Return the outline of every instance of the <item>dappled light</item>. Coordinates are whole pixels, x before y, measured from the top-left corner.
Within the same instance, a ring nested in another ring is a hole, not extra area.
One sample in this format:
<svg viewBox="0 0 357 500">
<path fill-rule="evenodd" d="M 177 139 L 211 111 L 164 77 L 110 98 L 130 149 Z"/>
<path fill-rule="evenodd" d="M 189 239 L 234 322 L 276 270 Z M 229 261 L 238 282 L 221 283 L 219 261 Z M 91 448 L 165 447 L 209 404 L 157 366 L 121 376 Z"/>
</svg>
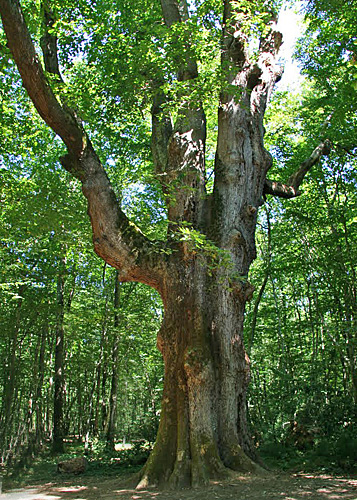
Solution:
<svg viewBox="0 0 357 500">
<path fill-rule="evenodd" d="M 235 475 L 227 482 L 215 481 L 205 489 L 199 488 L 190 491 L 186 490 L 181 492 L 150 490 L 143 489 L 139 491 L 125 487 L 121 488 L 117 480 L 100 479 L 100 483 L 93 479 L 83 480 L 76 479 L 75 483 L 83 483 L 83 486 L 72 484 L 67 481 L 65 485 L 51 485 L 43 486 L 37 490 L 33 488 L 19 492 L 6 493 L 3 498 L 7 500 L 156 500 L 211 500 L 216 499 L 221 500 L 238 499 L 261 500 L 265 498 L 271 500 L 356 500 L 357 479 L 350 479 L 325 475 L 300 474 L 288 475 L 277 475 L 271 473 L 265 478 L 243 475 Z"/>
</svg>

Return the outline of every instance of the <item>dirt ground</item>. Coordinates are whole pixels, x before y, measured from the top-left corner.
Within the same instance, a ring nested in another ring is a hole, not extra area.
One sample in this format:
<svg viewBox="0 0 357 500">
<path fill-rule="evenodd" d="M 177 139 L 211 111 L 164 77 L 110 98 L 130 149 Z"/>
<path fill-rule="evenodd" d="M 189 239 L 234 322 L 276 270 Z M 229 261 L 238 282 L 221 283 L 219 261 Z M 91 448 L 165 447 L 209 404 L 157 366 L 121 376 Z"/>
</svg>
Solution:
<svg viewBox="0 0 357 500">
<path fill-rule="evenodd" d="M 117 479 L 91 478 L 80 477 L 55 483 L 46 484 L 39 486 L 5 492 L 0 496 L 1 500 L 218 500 L 262 500 L 266 499 L 273 500 L 357 500 L 357 478 L 337 477 L 326 475 L 296 474 L 276 474 L 272 473 L 267 477 L 255 477 L 248 475 L 244 476 L 238 475 L 225 482 L 216 482 L 204 488 L 188 490 L 172 491 L 142 490 L 138 491 L 120 486 Z"/>
</svg>

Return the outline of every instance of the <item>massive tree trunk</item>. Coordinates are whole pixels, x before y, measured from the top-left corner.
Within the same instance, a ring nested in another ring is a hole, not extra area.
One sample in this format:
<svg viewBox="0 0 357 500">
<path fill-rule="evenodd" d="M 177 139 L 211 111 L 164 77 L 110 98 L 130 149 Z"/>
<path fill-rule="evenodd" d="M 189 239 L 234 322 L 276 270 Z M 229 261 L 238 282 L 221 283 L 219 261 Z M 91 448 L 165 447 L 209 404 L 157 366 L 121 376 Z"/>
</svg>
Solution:
<svg viewBox="0 0 357 500">
<path fill-rule="evenodd" d="M 158 346 L 165 361 L 165 379 L 160 426 L 155 447 L 143 471 L 140 485 L 168 483 L 173 486 L 197 485 L 226 474 L 226 467 L 243 471 L 253 471 L 258 469 L 249 456 L 254 457 L 248 433 L 246 415 L 246 392 L 249 379 L 249 361 L 245 354 L 242 339 L 243 316 L 246 297 L 238 295 L 219 271 L 211 276 L 206 272 L 210 264 L 194 253 L 187 254 L 187 249 L 180 248 L 173 254 L 162 294 L 165 310 L 164 320 L 158 336 Z"/>
<path fill-rule="evenodd" d="M 265 179 L 272 160 L 263 145 L 263 118 L 270 94 L 281 73 L 275 61 L 282 40 L 281 34 L 274 29 L 274 14 L 265 11 L 260 18 L 266 20 L 257 56 L 251 61 L 248 52 L 249 42 L 247 25 L 262 7 L 260 2 L 244 2 L 244 12 L 239 11 L 239 2 L 224 0 L 221 51 L 222 90 L 218 107 L 218 133 L 213 194 L 207 194 L 205 164 L 206 120 L 202 104 L 192 98 L 192 89 L 197 89 L 198 67 L 187 42 L 177 74 L 181 94 L 174 124 L 166 105 L 165 75 L 154 75 L 150 82 L 153 93 L 152 120 L 152 157 L 155 170 L 166 197 L 169 226 L 166 242 L 152 242 L 141 233 L 123 212 L 97 154 L 73 111 L 58 101 L 49 86 L 22 16 L 18 0 L 0 0 L 0 10 L 9 45 L 25 86 L 39 113 L 49 126 L 63 139 L 69 153 L 61 159 L 64 167 L 81 181 L 92 225 L 94 249 L 105 261 L 119 270 L 121 281 L 139 281 L 157 289 L 162 297 L 165 313 L 157 342 L 165 363 L 165 381 L 160 425 L 155 447 L 141 475 L 139 486 L 170 484 L 174 486 L 202 484 L 215 477 L 224 476 L 229 470 L 258 471 L 254 450 L 249 438 L 246 410 L 246 394 L 249 381 L 249 361 L 243 345 L 243 321 L 246 302 L 252 296 L 253 288 L 248 281 L 248 272 L 255 255 L 255 231 L 258 210 L 266 193 L 288 198 L 298 196 L 300 184 L 308 171 L 329 148 L 328 142 L 321 143 L 285 185 Z M 187 20 L 189 14 L 185 0 L 161 0 L 163 18 L 168 31 Z M 56 53 L 56 41 L 53 35 L 41 46 L 47 71 L 59 77 L 59 66 L 53 58 Z M 48 13 L 47 24 L 53 18 Z"/>
<path fill-rule="evenodd" d="M 167 483 L 178 486 L 203 484 L 212 478 L 223 476 L 228 469 L 250 472 L 259 470 L 247 427 L 246 396 L 249 379 L 249 361 L 243 345 L 243 323 L 246 301 L 251 298 L 254 289 L 247 280 L 249 268 L 255 256 L 255 231 L 258 207 L 262 204 L 266 174 L 271 164 L 271 158 L 263 146 L 263 117 L 269 93 L 279 74 L 274 65 L 274 58 L 281 42 L 280 34 L 271 30 L 261 45 L 259 65 L 249 62 L 246 41 L 232 20 L 231 3 L 225 3 L 222 62 L 225 66 L 228 85 L 240 91 L 222 91 L 218 117 L 218 135 L 213 195 L 207 196 L 204 189 L 205 167 L 204 154 L 206 127 L 203 110 L 199 104 L 185 103 L 173 130 L 168 119 L 163 116 L 162 95 L 153 105 L 153 152 L 157 170 L 166 173 L 167 179 L 176 186 L 175 202 L 168 200 L 168 219 L 174 222 L 172 231 L 184 221 L 190 226 L 167 260 L 166 273 L 160 290 L 166 314 L 157 340 L 165 362 L 165 380 L 160 427 L 154 450 L 143 472 L 140 485 Z M 188 61 L 181 80 L 187 81 L 196 79 L 197 69 L 193 61 Z M 167 11 L 169 3 L 162 2 L 166 22 L 170 26 L 175 16 Z M 198 245 L 197 233 L 204 236 L 202 245 Z M 180 13 L 176 13 L 175 23 L 183 19 Z"/>
</svg>

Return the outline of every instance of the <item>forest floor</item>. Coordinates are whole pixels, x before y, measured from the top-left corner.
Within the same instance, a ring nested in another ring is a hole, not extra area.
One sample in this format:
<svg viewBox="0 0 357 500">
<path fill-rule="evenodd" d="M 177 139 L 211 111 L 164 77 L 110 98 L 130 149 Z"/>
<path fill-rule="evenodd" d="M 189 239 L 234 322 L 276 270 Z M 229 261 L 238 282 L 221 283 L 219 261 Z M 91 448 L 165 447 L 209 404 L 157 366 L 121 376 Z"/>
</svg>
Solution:
<svg viewBox="0 0 357 500">
<path fill-rule="evenodd" d="M 1 500 L 218 500 L 227 500 L 231 499 L 244 500 L 357 500 L 357 477 L 339 476 L 316 474 L 302 474 L 272 473 L 265 477 L 257 477 L 249 475 L 240 475 L 234 476 L 228 481 L 211 483 L 208 487 L 180 491 L 136 490 L 124 487 L 118 478 L 115 479 L 97 476 L 82 476 L 64 477 L 50 483 L 43 484 L 15 490 L 9 490 L 0 495 Z"/>
</svg>

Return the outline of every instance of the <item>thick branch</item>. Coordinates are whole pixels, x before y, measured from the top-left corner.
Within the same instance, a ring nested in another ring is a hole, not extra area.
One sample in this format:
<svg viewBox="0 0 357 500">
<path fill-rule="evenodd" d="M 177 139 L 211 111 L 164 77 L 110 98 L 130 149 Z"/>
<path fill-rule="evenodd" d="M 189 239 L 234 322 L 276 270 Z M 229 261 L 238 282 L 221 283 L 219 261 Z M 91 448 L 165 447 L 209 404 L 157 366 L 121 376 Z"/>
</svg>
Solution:
<svg viewBox="0 0 357 500">
<path fill-rule="evenodd" d="M 169 112 L 165 110 L 166 96 L 161 88 L 163 81 L 155 81 L 156 91 L 154 94 L 152 110 L 152 151 L 155 169 L 160 176 L 164 176 L 167 168 L 168 160 L 168 145 L 173 133 L 173 125 L 171 116 Z M 161 0 L 162 11 L 165 24 L 169 28 L 176 23 L 182 23 L 188 19 L 188 10 L 186 0 Z M 196 78 L 198 74 L 196 61 L 192 60 L 188 60 L 183 63 L 177 75 L 179 81 L 184 81 Z M 159 178 L 164 187 L 167 180 L 163 177 Z"/>
<path fill-rule="evenodd" d="M 162 11 L 165 23 L 169 28 L 175 23 L 184 21 L 188 19 L 188 12 L 186 0 L 161 0 Z"/>
<path fill-rule="evenodd" d="M 165 174 L 167 166 L 168 156 L 168 144 L 173 132 L 173 125 L 170 113 L 165 110 L 166 96 L 162 90 L 158 89 L 153 99 L 152 114 L 152 154 L 156 173 L 161 176 Z M 160 181 L 165 185 L 165 179 L 160 177 Z"/>
<path fill-rule="evenodd" d="M 231 0 L 224 0 L 223 25 L 222 48 L 222 61 L 227 61 L 241 69 L 248 60 L 248 40 L 247 35 L 242 32 L 240 23 L 237 23 L 232 17 L 232 4 Z M 236 71 L 235 68 L 232 72 L 232 76 L 235 76 Z"/>
<path fill-rule="evenodd" d="M 45 69 L 47 72 L 57 76 L 62 83 L 62 78 L 60 73 L 57 50 L 57 37 L 52 34 L 51 31 L 54 28 L 55 20 L 52 13 L 49 9 L 46 2 L 42 2 L 44 35 L 41 38 L 40 42 L 45 64 Z"/>
<path fill-rule="evenodd" d="M 170 28 L 173 24 L 178 23 L 184 23 L 189 17 L 187 4 L 186 0 L 161 0 L 162 11 L 164 20 L 167 27 Z M 190 58 L 191 59 L 184 60 L 182 65 L 178 73 L 178 81 L 185 81 L 196 78 L 198 74 L 197 64 L 195 60 Z M 189 44 L 187 44 L 186 49 L 190 48 Z"/>
<path fill-rule="evenodd" d="M 289 178 L 287 183 L 283 184 L 279 182 L 266 179 L 264 187 L 264 193 L 283 198 L 293 198 L 299 196 L 301 193 L 299 188 L 309 170 L 320 160 L 321 156 L 329 155 L 331 148 L 331 142 L 327 139 L 319 144 L 308 158 L 303 162 L 301 164 L 298 170 Z"/>
<path fill-rule="evenodd" d="M 88 211 L 92 224 L 94 248 L 97 254 L 114 267 L 120 269 L 123 281 L 140 281 L 160 289 L 160 277 L 163 270 L 162 260 L 150 241 L 131 223 L 122 211 L 106 173 L 86 134 L 70 110 L 64 109 L 56 99 L 47 81 L 33 44 L 18 0 L 0 0 L 0 12 L 10 48 L 26 89 L 36 108 L 43 119 L 62 139 L 67 146 L 68 152 L 61 160 L 63 167 L 82 182 L 83 192 L 88 201 Z M 53 38 L 44 48 L 46 64 L 53 74 L 59 73 L 58 64 L 54 41 Z M 46 20 L 51 24 L 51 18 Z"/>
<path fill-rule="evenodd" d="M 287 199 L 290 199 L 298 196 L 302 193 L 299 190 L 297 193 L 293 187 L 282 183 L 277 181 L 273 181 L 266 178 L 264 186 L 264 194 L 268 194 Z"/>
<path fill-rule="evenodd" d="M 182 49 L 178 63 L 177 80 L 187 82 L 178 96 L 180 103 L 174 127 L 169 112 L 165 109 L 166 97 L 161 86 L 161 82 L 157 82 L 157 91 L 154 96 L 152 111 L 152 149 L 154 164 L 165 193 L 169 195 L 167 199 L 168 213 L 169 220 L 176 223 L 184 220 L 199 225 L 203 214 L 202 210 L 204 194 L 205 176 L 205 160 L 204 155 L 206 136 L 206 122 L 201 103 L 192 102 L 190 89 L 198 75 L 197 65 L 190 42 L 190 32 L 188 27 L 184 25 L 189 16 L 186 0 L 161 0 L 163 18 L 169 30 L 174 24 L 181 24 L 183 32 Z"/>
<path fill-rule="evenodd" d="M 299 169 L 289 178 L 288 183 L 290 185 L 297 191 L 303 180 L 305 176 L 312 167 L 320 160 L 321 156 L 326 156 L 330 154 L 331 148 L 331 142 L 327 139 L 319 144 L 315 149 L 311 155 L 301 164 Z"/>
<path fill-rule="evenodd" d="M 277 65 L 277 57 L 282 41 L 282 34 L 276 30 L 276 23 L 272 20 L 265 36 L 260 40 L 259 55 L 257 66 L 260 71 L 259 78 L 253 79 L 253 83 L 250 87 L 252 91 L 251 98 L 251 112 L 257 122 L 261 134 L 264 135 L 263 120 L 264 114 L 272 92 L 274 87 L 275 83 L 281 79 L 283 68 Z"/>
</svg>

